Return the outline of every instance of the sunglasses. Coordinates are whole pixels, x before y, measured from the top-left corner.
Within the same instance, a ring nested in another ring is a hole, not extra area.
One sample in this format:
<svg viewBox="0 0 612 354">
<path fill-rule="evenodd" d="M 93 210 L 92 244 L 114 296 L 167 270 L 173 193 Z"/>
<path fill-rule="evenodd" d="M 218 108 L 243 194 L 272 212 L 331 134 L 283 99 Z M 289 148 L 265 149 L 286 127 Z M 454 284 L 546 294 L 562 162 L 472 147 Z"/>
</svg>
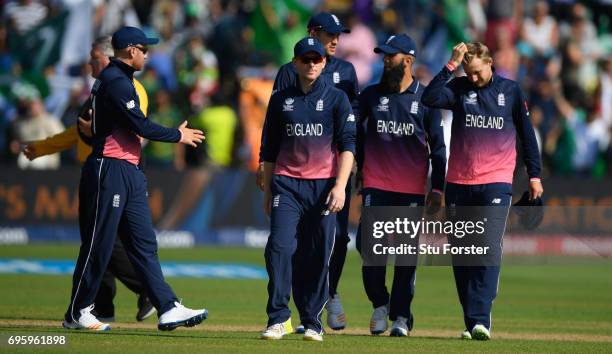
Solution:
<svg viewBox="0 0 612 354">
<path fill-rule="evenodd" d="M 147 54 L 148 50 L 148 48 L 147 47 L 135 46 L 131 46 L 139 50 L 144 54 Z"/>
<path fill-rule="evenodd" d="M 306 64 L 310 64 L 311 62 L 315 64 L 318 64 L 322 62 L 323 61 L 323 57 L 321 56 L 302 56 L 298 58 L 301 63 Z"/>
</svg>

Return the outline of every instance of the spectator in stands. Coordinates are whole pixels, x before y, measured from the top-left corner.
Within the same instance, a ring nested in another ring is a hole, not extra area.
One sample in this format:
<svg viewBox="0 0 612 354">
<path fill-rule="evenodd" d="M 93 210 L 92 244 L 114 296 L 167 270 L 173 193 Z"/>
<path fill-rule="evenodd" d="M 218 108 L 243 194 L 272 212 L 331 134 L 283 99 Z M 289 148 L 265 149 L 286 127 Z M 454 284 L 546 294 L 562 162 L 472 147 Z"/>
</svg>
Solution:
<svg viewBox="0 0 612 354">
<path fill-rule="evenodd" d="M 37 26 L 47 17 L 49 11 L 47 7 L 37 0 L 19 0 L 17 1 L 10 1 L 5 5 L 4 14 L 5 19 L 8 20 L 10 28 L 17 32 L 20 35 L 25 33 Z"/>
<path fill-rule="evenodd" d="M 43 139 L 55 134 L 61 132 L 64 128 L 59 119 L 49 114 L 46 110 L 38 92 L 33 90 L 31 96 L 21 97 L 22 102 L 19 104 L 24 104 L 25 110 L 21 112 L 13 123 L 10 146 L 12 152 L 17 155 L 18 153 L 17 164 L 20 169 L 56 169 L 60 167 L 60 154 L 56 154 L 45 156 L 33 161 L 29 161 L 21 151 L 20 144 L 31 141 Z"/>
<path fill-rule="evenodd" d="M 539 57 L 549 57 L 554 55 L 559 41 L 559 34 L 556 20 L 549 14 L 549 7 L 547 1 L 538 0 L 535 5 L 533 18 L 525 18 L 521 33 L 521 38 L 527 46 L 527 50 L 534 56 Z"/>
<path fill-rule="evenodd" d="M 148 141 L 144 149 L 145 156 L 147 165 L 166 168 L 170 167 L 181 171 L 185 166 L 184 153 L 184 148 L 178 144 L 170 144 L 153 141 Z M 183 120 L 177 107 L 172 103 L 170 93 L 163 89 L 156 92 L 154 96 L 154 100 L 152 106 L 152 112 L 148 117 L 155 123 L 165 126 L 179 126 Z"/>
</svg>

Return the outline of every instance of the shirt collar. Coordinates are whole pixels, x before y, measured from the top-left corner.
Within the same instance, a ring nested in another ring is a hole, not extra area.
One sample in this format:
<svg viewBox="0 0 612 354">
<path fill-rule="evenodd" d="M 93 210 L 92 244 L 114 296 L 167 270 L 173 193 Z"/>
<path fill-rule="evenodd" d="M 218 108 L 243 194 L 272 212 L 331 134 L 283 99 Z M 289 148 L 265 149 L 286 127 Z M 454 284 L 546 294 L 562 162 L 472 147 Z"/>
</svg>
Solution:
<svg viewBox="0 0 612 354">
<path fill-rule="evenodd" d="M 420 86 L 420 82 L 413 76 L 413 81 L 411 84 L 402 94 L 406 92 L 413 94 L 417 93 L 418 90 Z"/>
<path fill-rule="evenodd" d="M 113 57 L 111 58 L 110 59 L 111 63 L 115 65 L 123 72 L 128 76 L 133 79 L 133 75 L 136 70 L 131 66 L 118 59 L 117 59 Z"/>
</svg>

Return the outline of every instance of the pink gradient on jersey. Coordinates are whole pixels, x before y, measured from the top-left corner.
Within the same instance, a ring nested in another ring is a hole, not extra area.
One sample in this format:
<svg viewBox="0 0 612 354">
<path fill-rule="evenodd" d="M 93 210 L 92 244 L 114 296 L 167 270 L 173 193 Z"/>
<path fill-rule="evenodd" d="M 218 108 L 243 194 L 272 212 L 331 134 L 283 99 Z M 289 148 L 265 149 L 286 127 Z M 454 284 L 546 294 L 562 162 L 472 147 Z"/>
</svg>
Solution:
<svg viewBox="0 0 612 354">
<path fill-rule="evenodd" d="M 289 141 L 281 147 L 281 151 L 278 153 L 274 174 L 281 175 L 302 179 L 323 179 L 336 177 L 337 173 L 337 153 L 332 148 L 331 139 L 307 139 L 302 138 Z"/>
<path fill-rule="evenodd" d="M 516 134 L 514 129 L 510 130 L 497 131 L 484 129 L 470 129 L 470 134 L 465 134 L 465 130 L 457 131 L 453 130 L 451 138 L 449 162 L 448 161 L 447 181 L 452 183 L 472 185 L 494 183 L 512 183 L 514 170 L 516 162 Z"/>
<path fill-rule="evenodd" d="M 115 129 L 109 136 L 107 136 L 104 145 L 103 156 L 118 159 L 125 160 L 135 165 L 138 165 L 141 155 L 141 148 L 140 141 L 137 135 L 125 129 Z"/>
<path fill-rule="evenodd" d="M 374 188 L 392 192 L 424 195 L 426 192 L 426 186 L 429 167 L 428 152 L 423 143 L 409 143 L 396 140 L 382 142 L 384 141 L 376 139 L 376 145 L 371 144 L 367 144 L 364 153 L 363 180 L 364 188 Z"/>
</svg>

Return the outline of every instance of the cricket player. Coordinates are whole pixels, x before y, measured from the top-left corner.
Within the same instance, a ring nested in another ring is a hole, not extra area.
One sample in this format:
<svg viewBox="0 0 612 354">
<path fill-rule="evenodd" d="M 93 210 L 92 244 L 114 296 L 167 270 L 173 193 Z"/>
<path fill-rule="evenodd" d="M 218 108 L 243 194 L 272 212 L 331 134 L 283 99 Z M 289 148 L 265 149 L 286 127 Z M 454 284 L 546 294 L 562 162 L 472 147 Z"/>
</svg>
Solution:
<svg viewBox="0 0 612 354">
<path fill-rule="evenodd" d="M 323 341 L 322 311 L 329 298 L 329 264 L 335 241 L 336 214 L 344 207 L 346 196 L 346 186 L 354 160 L 355 146 L 355 119 L 347 95 L 319 77 L 326 64 L 325 48 L 315 37 L 305 37 L 295 45 L 293 63 L 299 76 L 296 85 L 275 92 L 269 102 L 262 139 L 262 156 L 264 163 L 264 207 L 271 219 L 271 230 L 265 250 L 266 267 L 269 276 L 267 309 L 268 319 L 267 329 L 262 333 L 262 339 L 281 339 L 287 332 L 284 323 L 290 319 L 288 304 L 293 284 L 294 300 L 300 314 L 300 319 L 305 328 L 304 340 Z"/>
<path fill-rule="evenodd" d="M 360 94 L 359 103 L 361 121 L 358 125 L 357 159 L 359 172 L 364 180 L 362 194 L 365 207 L 372 206 L 424 206 L 426 199 L 427 179 L 431 160 L 431 188 L 427 197 L 427 205 L 436 209 L 440 208 L 444 188 L 446 153 L 440 111 L 422 106 L 421 97 L 426 87 L 412 76 L 412 69 L 417 53 L 416 43 L 407 34 L 390 36 L 386 43 L 374 49 L 376 53 L 384 54 L 384 72 L 380 83 L 368 87 Z M 374 336 L 383 333 L 388 329 L 387 317 L 393 322 L 390 336 L 407 336 L 413 325 L 413 317 L 410 308 L 414 293 L 416 266 L 395 266 L 391 296 L 385 285 L 386 266 L 363 266 L 362 270 L 364 287 L 374 309 L 370 323 L 370 331 Z M 361 227 L 358 231 L 357 245 L 361 251 L 361 237 L 371 237 L 371 235 L 361 235 Z"/>
<path fill-rule="evenodd" d="M 103 274 L 107 268 L 117 233 L 124 235 L 124 244 L 129 258 L 160 316 L 158 330 L 172 330 L 180 326 L 193 326 L 202 322 L 208 315 L 207 310 L 193 310 L 183 306 L 164 279 L 157 255 L 157 244 L 148 204 L 145 176 L 138 166 L 141 158 L 141 148 L 139 136 L 152 140 L 180 143 L 195 146 L 204 139 L 203 132 L 186 127 L 186 121 L 178 129 L 161 127 L 144 117 L 133 81 L 133 73 L 143 68 L 149 45 L 156 44 L 159 39 L 146 37 L 140 29 L 133 27 L 124 27 L 113 34 L 112 41 L 115 57 L 100 74 L 92 90 L 92 153 L 87 159 L 83 167 L 79 188 L 80 212 L 83 216 L 80 223 L 82 242 L 73 277 L 72 295 L 68 309 L 69 317 L 63 323 L 64 327 L 72 329 L 109 330 L 111 326 L 100 321 L 91 313 Z"/>
<path fill-rule="evenodd" d="M 350 63 L 334 56 L 342 33 L 350 33 L 350 30 L 344 27 L 336 16 L 327 12 L 322 12 L 310 18 L 307 28 L 309 36 L 318 39 L 324 47 L 326 52 L 326 64 L 320 78 L 346 93 L 350 102 L 354 113 L 357 114 L 359 86 L 354 66 Z M 336 241 L 331 260 L 329 272 L 330 273 L 329 300 L 326 306 L 328 326 L 334 330 L 340 330 L 346 328 L 346 317 L 337 290 L 347 252 L 347 246 L 350 240 L 348 232 L 348 221 L 350 205 L 351 187 L 351 177 L 347 185 L 345 207 L 337 214 Z M 273 92 L 297 85 L 298 77 L 293 61 L 282 65 L 275 79 Z M 258 172 L 258 184 L 262 190 L 263 163 Z M 296 333 L 303 333 L 303 325 L 296 328 Z"/>
<path fill-rule="evenodd" d="M 540 177 L 540 157 L 533 127 L 529 117 L 527 102 L 517 82 L 496 75 L 490 50 L 481 43 L 460 43 L 455 46 L 450 60 L 434 78 L 423 93 L 422 102 L 431 107 L 452 110 L 453 116 L 445 201 L 447 208 L 480 206 L 488 218 L 486 228 L 486 237 L 491 240 L 498 240 L 493 251 L 501 259 L 501 242 L 511 201 L 513 176 L 516 157 L 516 139 L 518 135 L 523 152 L 523 157 L 529 179 L 530 199 L 538 198 L 544 193 Z M 466 266 L 453 266 L 459 299 L 463 309 L 466 329 L 462 332 L 462 339 L 490 340 L 492 302 L 496 297 L 499 280 L 500 269 L 498 265 Z M 467 75 L 454 78 L 454 73 L 460 64 Z"/>
<path fill-rule="evenodd" d="M 112 253 L 108 268 L 104 274 L 95 302 L 94 315 L 104 322 L 114 322 L 114 307 L 113 300 L 116 293 L 115 277 L 119 279 L 126 287 L 138 295 L 138 311 L 135 319 L 142 321 L 155 313 L 155 309 L 146 295 L 144 287 L 138 278 L 132 265 L 129 260 L 122 242 L 117 237 Z M 80 131 L 75 124 L 63 132 L 43 140 L 30 142 L 24 148 L 24 154 L 28 159 L 33 160 L 39 157 L 63 151 L 77 146 L 77 160 L 83 164 L 91 152 L 91 134 Z M 110 58 L 114 55 L 110 36 L 98 38 L 92 45 L 90 53 L 90 64 L 92 68 L 92 77 L 97 78 L 102 70 L 110 63 Z M 134 84 L 140 103 L 140 107 L 145 117 L 147 113 L 148 101 L 147 92 L 138 80 L 134 79 Z M 91 118 L 88 113 L 91 108 L 91 101 L 89 98 L 82 108 L 84 118 L 79 118 L 88 126 L 84 129 L 90 132 Z M 67 313 L 67 318 L 71 316 Z"/>
</svg>

